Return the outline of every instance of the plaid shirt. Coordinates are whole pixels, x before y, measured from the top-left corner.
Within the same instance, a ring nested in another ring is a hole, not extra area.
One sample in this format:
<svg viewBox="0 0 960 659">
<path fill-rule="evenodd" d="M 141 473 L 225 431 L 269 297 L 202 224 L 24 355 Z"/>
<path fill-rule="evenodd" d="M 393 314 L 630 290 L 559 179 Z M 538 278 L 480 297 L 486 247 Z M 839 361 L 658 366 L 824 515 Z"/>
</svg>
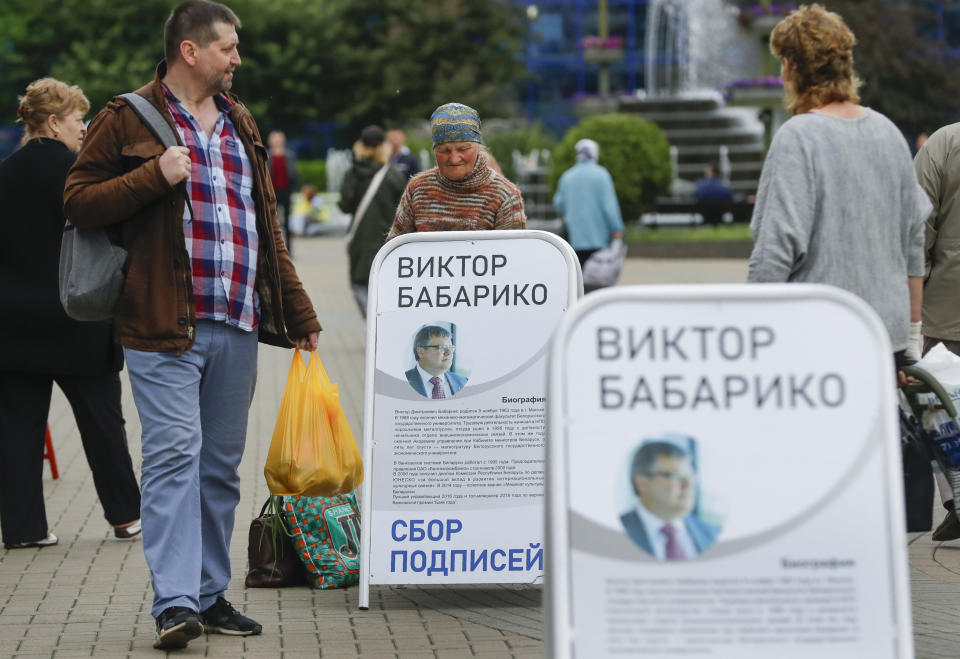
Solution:
<svg viewBox="0 0 960 659">
<path fill-rule="evenodd" d="M 228 115 L 231 104 L 223 94 L 214 97 L 220 114 L 209 139 L 198 122 L 164 84 L 163 91 L 183 144 L 189 149 L 192 164 L 191 173 L 186 183 L 193 210 L 192 222 L 189 208 L 185 206 L 183 220 L 186 248 L 192 264 L 193 293 L 197 317 L 221 321 L 246 331 L 253 331 L 257 325 L 259 313 L 259 300 L 255 287 L 258 248 L 259 244 L 253 195 L 253 173 L 251 163 Z"/>
</svg>

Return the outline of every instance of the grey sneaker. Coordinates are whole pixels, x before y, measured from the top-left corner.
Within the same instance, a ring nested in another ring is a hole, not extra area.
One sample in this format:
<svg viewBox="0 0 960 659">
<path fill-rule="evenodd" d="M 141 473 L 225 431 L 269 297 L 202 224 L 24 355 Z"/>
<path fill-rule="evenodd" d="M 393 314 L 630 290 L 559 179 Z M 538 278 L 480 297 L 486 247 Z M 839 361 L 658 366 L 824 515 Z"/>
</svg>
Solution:
<svg viewBox="0 0 960 659">
<path fill-rule="evenodd" d="M 164 609 L 156 619 L 157 627 L 157 635 L 153 647 L 159 649 L 181 649 L 186 647 L 189 641 L 199 637 L 203 632 L 203 625 L 197 613 L 186 607 L 175 606 Z"/>
<path fill-rule="evenodd" d="M 217 633 L 240 636 L 259 635 L 262 630 L 262 625 L 242 615 L 223 597 L 218 597 L 215 603 L 201 614 L 206 633 Z"/>
</svg>

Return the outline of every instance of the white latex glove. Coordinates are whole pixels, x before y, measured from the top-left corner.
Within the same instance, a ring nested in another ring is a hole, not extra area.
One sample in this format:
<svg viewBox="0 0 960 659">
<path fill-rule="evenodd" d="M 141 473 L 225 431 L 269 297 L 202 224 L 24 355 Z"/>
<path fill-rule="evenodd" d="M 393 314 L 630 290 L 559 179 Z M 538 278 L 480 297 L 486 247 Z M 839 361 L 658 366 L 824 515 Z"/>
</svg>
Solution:
<svg viewBox="0 0 960 659">
<path fill-rule="evenodd" d="M 917 361 L 921 359 L 923 339 L 922 334 L 922 321 L 910 322 L 908 341 L 908 345 L 905 351 L 905 358 Z"/>
</svg>

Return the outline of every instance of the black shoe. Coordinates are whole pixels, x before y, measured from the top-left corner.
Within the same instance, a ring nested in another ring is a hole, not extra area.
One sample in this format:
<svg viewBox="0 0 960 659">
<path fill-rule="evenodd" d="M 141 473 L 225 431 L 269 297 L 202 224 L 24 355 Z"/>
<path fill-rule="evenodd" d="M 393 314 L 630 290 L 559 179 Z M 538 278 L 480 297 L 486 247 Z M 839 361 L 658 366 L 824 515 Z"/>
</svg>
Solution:
<svg viewBox="0 0 960 659">
<path fill-rule="evenodd" d="M 38 540 L 26 542 L 12 543 L 6 544 L 3 546 L 7 549 L 29 548 L 36 547 L 40 548 L 55 545 L 59 542 L 57 536 L 51 532 L 48 532 L 45 538 Z"/>
<path fill-rule="evenodd" d="M 113 529 L 115 537 L 119 539 L 130 539 L 134 538 L 142 533 L 142 529 L 141 520 L 138 519 L 133 522 L 124 526 L 114 526 Z"/>
<path fill-rule="evenodd" d="M 217 633 L 240 636 L 259 635 L 262 630 L 262 625 L 242 615 L 223 597 L 218 597 L 215 603 L 210 607 L 202 612 L 201 616 L 206 633 Z"/>
<path fill-rule="evenodd" d="M 203 632 L 203 625 L 197 613 L 186 607 L 175 606 L 163 610 L 157 618 L 157 635 L 153 647 L 159 649 L 181 649 L 186 647 L 189 641 L 199 637 Z"/>
<path fill-rule="evenodd" d="M 933 541 L 946 541 L 960 539 L 960 520 L 953 510 L 948 510 L 944 519 L 932 534 Z"/>
</svg>

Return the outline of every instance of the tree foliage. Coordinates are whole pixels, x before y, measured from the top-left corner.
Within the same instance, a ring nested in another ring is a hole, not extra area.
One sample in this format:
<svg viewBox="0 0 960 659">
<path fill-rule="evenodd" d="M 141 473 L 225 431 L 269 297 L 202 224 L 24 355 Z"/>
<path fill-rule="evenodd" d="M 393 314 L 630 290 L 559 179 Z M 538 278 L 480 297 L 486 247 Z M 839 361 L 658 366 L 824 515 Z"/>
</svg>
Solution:
<svg viewBox="0 0 960 659">
<path fill-rule="evenodd" d="M 486 0 L 482 2 L 464 2 L 460 0 L 345 0 L 331 4 L 331 19 L 338 27 L 338 38 L 329 45 L 341 82 L 335 86 L 339 108 L 335 118 L 354 127 L 376 122 L 401 123 L 407 120 L 427 118 L 437 105 L 453 101 L 465 103 L 477 109 L 482 117 L 500 115 L 509 111 L 510 86 L 524 74 L 524 63 L 516 54 L 522 52 L 523 22 L 520 8 L 507 0 Z"/>
<path fill-rule="evenodd" d="M 529 156 L 533 150 L 544 150 L 551 151 L 556 145 L 556 139 L 549 134 L 540 123 L 505 130 L 485 130 L 483 138 L 485 146 L 491 151 L 501 167 L 506 178 L 516 182 L 518 174 L 514 166 L 513 155 L 515 151 L 525 156 Z"/>
<path fill-rule="evenodd" d="M 367 123 L 396 123 L 425 118 L 439 104 L 454 100 L 474 105 L 483 116 L 506 111 L 510 87 L 524 74 L 524 63 L 514 55 L 522 50 L 522 22 L 517 8 L 508 0 L 465 2 L 458 0 L 228 0 L 242 21 L 240 51 L 243 62 L 233 87 L 263 125 L 295 132 L 311 121 L 334 120 L 344 124 L 353 136 Z M 137 88 L 150 79 L 162 53 L 162 25 L 174 4 L 169 0 L 138 0 L 134 3 L 111 0 L 4 0 L 5 14 L 0 23 L 0 124 L 13 123 L 18 97 L 30 81 L 48 74 L 82 87 L 96 112 L 113 95 Z"/>
<path fill-rule="evenodd" d="M 94 110 L 100 109 L 111 96 L 138 88 L 151 77 L 154 67 L 162 55 L 162 25 L 170 6 L 156 0 L 142 0 L 136 3 L 118 3 L 110 0 L 7 0 L 8 10 L 0 24 L 0 123 L 11 123 L 16 114 L 18 98 L 32 80 L 49 75 L 80 86 L 88 97 Z"/>
<path fill-rule="evenodd" d="M 960 82 L 955 74 L 957 59 L 950 54 L 947 45 L 937 32 L 936 16 L 920 2 L 895 0 L 824 0 L 823 5 L 842 16 L 856 36 L 858 43 L 854 50 L 855 68 L 864 83 L 861 91 L 862 103 L 884 113 L 907 134 L 913 136 L 923 132 L 931 133 L 937 128 L 960 118 Z"/>
</svg>

